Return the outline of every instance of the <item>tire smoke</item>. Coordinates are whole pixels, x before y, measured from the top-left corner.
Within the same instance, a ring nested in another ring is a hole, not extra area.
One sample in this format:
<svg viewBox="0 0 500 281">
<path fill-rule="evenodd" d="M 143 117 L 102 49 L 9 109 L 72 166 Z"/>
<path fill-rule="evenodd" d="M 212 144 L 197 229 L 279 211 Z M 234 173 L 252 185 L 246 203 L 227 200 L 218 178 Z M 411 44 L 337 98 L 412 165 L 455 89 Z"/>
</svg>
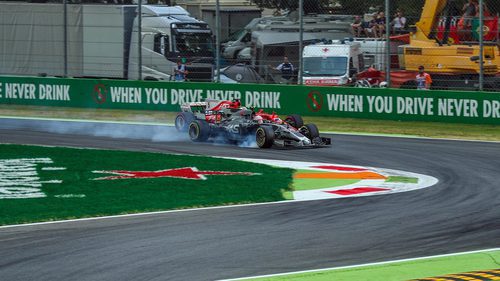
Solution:
<svg viewBox="0 0 500 281">
<path fill-rule="evenodd" d="M 98 122 L 76 121 L 43 120 L 15 119 L 5 118 L 0 123 L 0 129 L 28 129 L 36 131 L 47 132 L 59 134 L 65 134 L 86 135 L 102 137 L 137 139 L 145 139 L 157 142 L 168 142 L 183 141 L 190 140 L 186 132 L 179 132 L 172 126 L 162 125 L 111 123 Z"/>
</svg>

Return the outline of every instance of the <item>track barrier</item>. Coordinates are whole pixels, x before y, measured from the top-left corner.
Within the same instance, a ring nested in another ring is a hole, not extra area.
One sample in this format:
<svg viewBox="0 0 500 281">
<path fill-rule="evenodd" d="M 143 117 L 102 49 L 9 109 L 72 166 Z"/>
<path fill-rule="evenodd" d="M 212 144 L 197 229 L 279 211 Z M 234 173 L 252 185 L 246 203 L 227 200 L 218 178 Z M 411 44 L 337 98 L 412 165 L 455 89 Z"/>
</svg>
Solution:
<svg viewBox="0 0 500 281">
<path fill-rule="evenodd" d="M 243 105 L 280 113 L 294 113 L 306 116 L 324 116 L 406 121 L 423 121 L 457 123 L 487 124 L 500 125 L 500 92 L 429 91 L 407 90 L 399 89 L 367 88 L 317 87 L 294 85 L 232 84 L 200 83 L 189 83 L 88 79 L 24 77 L 0 76 L 0 104 L 5 104 L 113 109 L 179 111 L 181 103 L 201 101 L 207 98 L 231 100 L 240 99 Z"/>
</svg>

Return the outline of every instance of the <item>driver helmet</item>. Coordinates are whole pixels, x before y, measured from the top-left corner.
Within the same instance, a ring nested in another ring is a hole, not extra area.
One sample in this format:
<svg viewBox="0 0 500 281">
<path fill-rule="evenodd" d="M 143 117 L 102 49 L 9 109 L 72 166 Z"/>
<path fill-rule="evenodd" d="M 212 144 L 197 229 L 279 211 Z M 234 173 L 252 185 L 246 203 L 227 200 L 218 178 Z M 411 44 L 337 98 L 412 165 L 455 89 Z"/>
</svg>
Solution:
<svg viewBox="0 0 500 281">
<path fill-rule="evenodd" d="M 256 115 L 253 117 L 254 122 L 255 121 L 257 121 L 258 124 L 262 124 L 263 123 L 263 119 L 262 116 Z"/>
<path fill-rule="evenodd" d="M 279 117 L 275 117 L 274 119 L 273 117 L 273 122 L 277 124 L 282 124 L 283 122 Z"/>
</svg>

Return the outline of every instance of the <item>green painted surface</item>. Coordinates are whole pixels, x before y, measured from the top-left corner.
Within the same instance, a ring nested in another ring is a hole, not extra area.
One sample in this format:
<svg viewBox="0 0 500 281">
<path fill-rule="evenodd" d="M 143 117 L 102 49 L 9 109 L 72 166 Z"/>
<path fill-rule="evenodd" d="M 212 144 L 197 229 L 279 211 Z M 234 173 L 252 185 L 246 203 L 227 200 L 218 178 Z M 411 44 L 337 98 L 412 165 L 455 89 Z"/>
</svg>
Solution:
<svg viewBox="0 0 500 281">
<path fill-rule="evenodd" d="M 0 103 L 7 104 L 50 106 L 140 110 L 179 111 L 179 105 L 185 102 L 199 101 L 206 98 L 225 99 L 241 99 L 244 106 L 260 108 L 279 113 L 294 113 L 306 116 L 323 116 L 410 121 L 423 121 L 483 124 L 500 124 L 500 92 L 481 92 L 423 91 L 411 90 L 326 87 L 314 87 L 295 85 L 229 84 L 203 83 L 184 83 L 95 79 L 76 79 L 0 76 Z"/>
<path fill-rule="evenodd" d="M 276 201 L 283 200 L 283 192 L 290 189 L 293 170 L 233 160 L 207 157 L 119 151 L 14 145 L 0 144 L 0 175 L 2 182 L 0 190 L 0 225 L 119 214 L 187 208 Z M 220 175 L 206 175 L 207 180 L 195 180 L 168 177 L 152 178 L 135 178 L 107 180 L 94 180 L 95 178 L 113 176 L 113 174 L 92 172 L 105 170 L 146 171 L 154 171 L 181 168 L 194 166 L 200 171 L 226 171 L 259 173 L 251 176 L 239 175 L 224 176 Z M 26 160 L 22 160 L 17 164 L 11 159 L 29 159 L 50 158 L 50 163 L 29 164 Z M 40 194 L 46 197 L 36 198 L 25 198 L 29 194 Z M 46 170 L 50 167 L 66 168 L 63 170 Z M 62 180 L 62 183 L 48 183 L 55 180 Z M 12 199 L 13 195 L 24 198 Z"/>
<path fill-rule="evenodd" d="M 417 260 L 405 262 L 396 262 L 382 265 L 362 266 L 350 268 L 307 273 L 286 275 L 273 277 L 261 278 L 250 278 L 244 280 L 293 281 L 297 280 L 312 281 L 402 281 L 413 279 L 437 276 L 471 271 L 496 269 L 500 267 L 500 251 L 493 251 L 489 252 L 459 255 L 450 257 L 433 258 Z"/>
<path fill-rule="evenodd" d="M 321 189 L 325 188 L 343 186 L 353 184 L 359 181 L 359 180 L 336 179 L 294 179 L 293 184 L 294 190 L 297 191 L 308 190 Z"/>
<path fill-rule="evenodd" d="M 311 179 L 293 178 L 293 187 L 294 191 L 312 190 L 325 188 L 342 186 L 346 185 L 353 184 L 360 180 L 342 179 Z M 312 173 L 319 174 L 332 173 L 332 172 L 320 170 L 312 170 L 300 169 L 295 171 L 298 173 Z"/>
<path fill-rule="evenodd" d="M 407 177 L 401 176 L 391 176 L 385 181 L 388 182 L 393 182 L 406 183 L 410 183 L 417 184 L 418 182 L 418 178 Z"/>
<path fill-rule="evenodd" d="M 284 191 L 283 194 L 284 199 L 288 200 L 292 200 L 294 199 L 293 192 L 289 191 Z"/>
<path fill-rule="evenodd" d="M 297 172 L 295 173 L 316 173 L 314 174 L 321 173 L 332 173 L 331 171 L 319 170 L 303 169 L 294 170 Z"/>
</svg>

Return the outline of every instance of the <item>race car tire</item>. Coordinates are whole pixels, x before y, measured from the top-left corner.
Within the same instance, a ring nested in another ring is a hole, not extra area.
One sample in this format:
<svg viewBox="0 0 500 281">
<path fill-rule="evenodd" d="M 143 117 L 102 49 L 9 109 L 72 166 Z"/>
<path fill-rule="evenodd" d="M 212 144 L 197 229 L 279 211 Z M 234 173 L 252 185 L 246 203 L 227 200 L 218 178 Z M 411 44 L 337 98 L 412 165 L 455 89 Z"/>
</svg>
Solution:
<svg viewBox="0 0 500 281">
<path fill-rule="evenodd" d="M 209 138 L 210 134 L 210 127 L 208 123 L 206 121 L 202 120 L 194 120 L 190 123 L 188 132 L 190 139 L 195 142 L 203 142 L 207 140 Z"/>
<path fill-rule="evenodd" d="M 256 140 L 257 145 L 261 148 L 269 148 L 273 145 L 275 136 L 273 129 L 269 126 L 261 126 L 257 128 L 255 132 Z"/>
<path fill-rule="evenodd" d="M 303 126 L 304 126 L 304 122 L 302 117 L 300 115 L 296 114 L 292 114 L 288 116 L 287 116 L 285 120 L 285 121 L 293 127 L 298 129 L 299 128 Z"/>
<path fill-rule="evenodd" d="M 175 128 L 180 132 L 185 132 L 188 130 L 189 126 L 189 125 L 195 118 L 193 113 L 189 112 L 182 112 L 178 113 L 175 119 Z"/>
<path fill-rule="evenodd" d="M 315 138 L 319 137 L 319 130 L 315 124 L 307 124 L 300 128 L 301 133 L 302 133 L 308 138 L 311 140 L 315 139 Z"/>
</svg>

